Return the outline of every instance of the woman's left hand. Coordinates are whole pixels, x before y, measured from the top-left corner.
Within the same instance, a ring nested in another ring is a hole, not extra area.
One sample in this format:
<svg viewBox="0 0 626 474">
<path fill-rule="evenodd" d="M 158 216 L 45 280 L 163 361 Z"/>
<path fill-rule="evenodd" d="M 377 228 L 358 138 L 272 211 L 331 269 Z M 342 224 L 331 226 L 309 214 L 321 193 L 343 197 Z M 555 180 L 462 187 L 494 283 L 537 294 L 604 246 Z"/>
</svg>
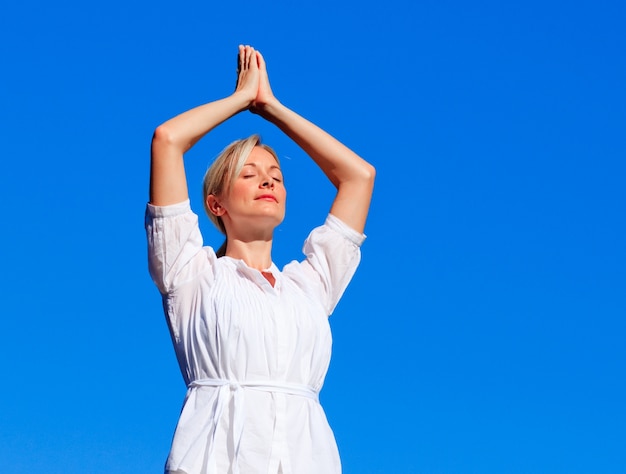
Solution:
<svg viewBox="0 0 626 474">
<path fill-rule="evenodd" d="M 268 105 L 278 102 L 271 89 L 265 61 L 262 55 L 259 51 L 255 51 L 259 72 L 259 84 L 256 97 L 252 103 L 250 109 L 251 112 L 262 115 Z"/>
</svg>

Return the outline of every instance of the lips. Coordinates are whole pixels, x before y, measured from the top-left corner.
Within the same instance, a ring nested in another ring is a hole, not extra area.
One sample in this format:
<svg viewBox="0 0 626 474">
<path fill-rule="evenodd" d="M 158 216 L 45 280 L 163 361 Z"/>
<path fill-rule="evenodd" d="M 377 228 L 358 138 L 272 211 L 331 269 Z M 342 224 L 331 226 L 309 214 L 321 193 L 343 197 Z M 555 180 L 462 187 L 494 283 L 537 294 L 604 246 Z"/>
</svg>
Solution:
<svg viewBox="0 0 626 474">
<path fill-rule="evenodd" d="M 256 200 L 264 200 L 269 201 L 278 202 L 275 196 L 270 194 L 264 194 L 257 197 Z"/>
</svg>

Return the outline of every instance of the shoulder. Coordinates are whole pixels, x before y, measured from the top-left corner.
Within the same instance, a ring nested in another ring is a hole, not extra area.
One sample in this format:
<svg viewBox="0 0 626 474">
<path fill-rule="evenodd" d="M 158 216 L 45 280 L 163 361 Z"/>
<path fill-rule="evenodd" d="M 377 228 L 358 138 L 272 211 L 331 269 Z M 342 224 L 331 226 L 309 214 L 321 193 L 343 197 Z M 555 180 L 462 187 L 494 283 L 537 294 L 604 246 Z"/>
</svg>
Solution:
<svg viewBox="0 0 626 474">
<path fill-rule="evenodd" d="M 324 306 L 328 315 L 332 313 L 348 285 L 358 266 L 361 258 L 360 248 L 365 239 L 365 235 L 352 228 L 334 215 L 329 214 L 323 226 L 314 230 L 305 243 L 303 250 L 306 256 L 303 267 L 308 267 L 308 273 L 315 274 L 318 282 L 320 300 Z"/>
<path fill-rule="evenodd" d="M 351 275 L 356 269 L 360 260 L 360 248 L 366 237 L 365 235 L 351 228 L 334 215 L 329 214 L 323 225 L 313 229 L 305 241 L 302 250 L 305 257 L 302 261 L 289 263 L 284 267 L 283 272 L 287 277 L 307 285 L 316 284 L 328 289 L 336 285 L 343 286 L 344 280 L 349 279 Z"/>
</svg>

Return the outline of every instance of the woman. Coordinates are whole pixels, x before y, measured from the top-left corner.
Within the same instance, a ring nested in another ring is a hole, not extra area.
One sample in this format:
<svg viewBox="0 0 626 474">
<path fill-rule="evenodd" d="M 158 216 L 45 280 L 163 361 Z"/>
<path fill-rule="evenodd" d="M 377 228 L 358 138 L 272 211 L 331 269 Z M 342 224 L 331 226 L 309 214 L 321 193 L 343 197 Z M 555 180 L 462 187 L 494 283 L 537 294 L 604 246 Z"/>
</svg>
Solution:
<svg viewBox="0 0 626 474">
<path fill-rule="evenodd" d="M 364 227 L 372 192 L 375 172 L 373 167 L 325 132 L 281 104 L 272 94 L 263 56 L 251 46 L 240 46 L 238 78 L 235 92 L 228 97 L 194 108 L 158 126 L 152 140 L 150 199 L 146 213 L 150 272 L 162 295 L 165 312 L 178 359 L 188 390 L 165 470 L 169 473 L 264 473 L 329 474 L 342 472 L 336 444 L 318 399 L 330 358 L 331 335 L 327 321 L 358 265 Z M 272 233 L 284 218 L 286 193 L 277 156 L 254 136 L 231 144 L 215 161 L 205 176 L 205 210 L 227 239 L 217 255 L 211 247 L 204 247 L 196 216 L 190 209 L 182 155 L 218 124 L 247 109 L 279 127 L 315 161 L 338 190 L 325 223 L 311 232 L 304 245 L 305 260 L 289 263 L 280 272 L 271 261 Z"/>
</svg>

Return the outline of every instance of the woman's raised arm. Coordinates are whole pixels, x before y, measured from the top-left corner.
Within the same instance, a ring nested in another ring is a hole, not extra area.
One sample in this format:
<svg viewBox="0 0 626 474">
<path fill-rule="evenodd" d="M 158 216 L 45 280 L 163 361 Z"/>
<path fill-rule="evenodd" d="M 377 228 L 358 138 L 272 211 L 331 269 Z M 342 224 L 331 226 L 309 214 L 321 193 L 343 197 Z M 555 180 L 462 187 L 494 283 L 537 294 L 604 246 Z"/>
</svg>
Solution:
<svg viewBox="0 0 626 474">
<path fill-rule="evenodd" d="M 249 108 L 257 94 L 260 74 L 255 50 L 249 46 L 239 46 L 238 67 L 238 79 L 235 92 L 226 98 L 205 104 L 185 112 L 167 121 L 156 128 L 152 140 L 151 153 L 150 202 L 155 205 L 163 206 L 182 202 L 188 198 L 188 193 L 183 160 L 183 155 L 202 137 L 218 125 L 234 115 Z"/>
<path fill-rule="evenodd" d="M 277 126 L 300 146 L 317 164 L 337 189 L 337 193 L 329 212 L 357 231 L 363 232 L 374 186 L 375 171 L 374 167 L 329 134 L 317 126 L 283 105 L 275 98 L 271 90 L 264 60 L 261 54 L 257 53 L 260 76 L 259 83 L 259 90 L 250 110 L 260 115 Z"/>
</svg>

